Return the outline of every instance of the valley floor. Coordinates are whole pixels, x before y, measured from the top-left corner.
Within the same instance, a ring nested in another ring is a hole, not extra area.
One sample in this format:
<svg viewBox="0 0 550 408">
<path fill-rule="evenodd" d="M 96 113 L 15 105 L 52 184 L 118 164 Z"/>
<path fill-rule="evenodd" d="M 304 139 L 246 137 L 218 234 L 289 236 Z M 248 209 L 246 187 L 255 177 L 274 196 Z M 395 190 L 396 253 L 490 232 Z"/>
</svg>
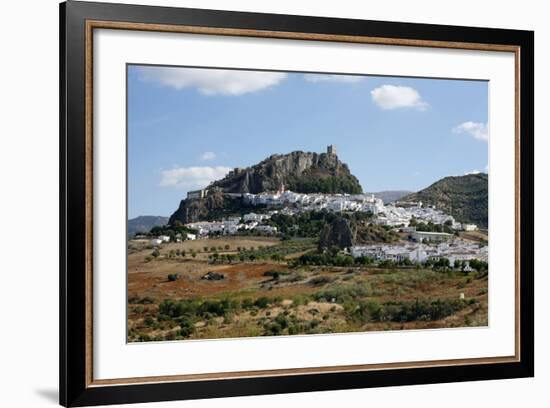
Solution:
<svg viewBox="0 0 550 408">
<path fill-rule="evenodd" d="M 281 241 L 275 238 L 235 236 L 164 244 L 155 255 L 147 241 L 130 241 L 128 252 L 128 336 L 129 342 L 303 334 L 483 326 L 488 325 L 488 274 L 473 272 L 466 274 L 459 271 L 437 271 L 415 267 L 405 267 L 386 269 L 370 266 L 335 267 L 331 266 L 303 266 L 289 267 L 287 261 L 315 248 L 312 240 Z M 221 255 L 235 255 L 229 260 Z"/>
</svg>

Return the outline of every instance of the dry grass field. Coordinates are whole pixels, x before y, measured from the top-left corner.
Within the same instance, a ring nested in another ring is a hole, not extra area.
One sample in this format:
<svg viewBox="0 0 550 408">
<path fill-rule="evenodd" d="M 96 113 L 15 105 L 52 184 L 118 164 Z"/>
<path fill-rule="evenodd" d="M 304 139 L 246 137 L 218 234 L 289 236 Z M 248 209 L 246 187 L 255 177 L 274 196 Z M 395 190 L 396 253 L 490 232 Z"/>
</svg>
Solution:
<svg viewBox="0 0 550 408">
<path fill-rule="evenodd" d="M 380 330 L 392 330 L 479 326 L 488 324 L 488 280 L 486 274 L 420 269 L 416 267 L 385 269 L 374 266 L 337 267 L 331 266 L 288 266 L 286 261 L 314 248 L 311 242 L 282 242 L 275 238 L 255 237 L 232 237 L 164 244 L 155 255 L 146 241 L 130 241 L 128 260 L 128 341 L 150 341 L 325 333 Z M 238 256 L 243 253 L 256 254 L 258 259 L 241 261 Z M 205 276 L 223 277 L 223 279 L 205 279 Z M 220 256 L 226 261 L 218 262 Z M 228 254 L 235 255 L 225 260 Z"/>
</svg>

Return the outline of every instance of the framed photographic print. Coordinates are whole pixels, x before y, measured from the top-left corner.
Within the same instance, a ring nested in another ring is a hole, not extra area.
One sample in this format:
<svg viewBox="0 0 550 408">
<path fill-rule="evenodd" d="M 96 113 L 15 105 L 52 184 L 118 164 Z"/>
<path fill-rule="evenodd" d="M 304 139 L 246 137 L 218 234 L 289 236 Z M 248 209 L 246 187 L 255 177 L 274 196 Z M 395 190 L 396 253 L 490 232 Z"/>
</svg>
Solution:
<svg viewBox="0 0 550 408">
<path fill-rule="evenodd" d="M 60 6 L 61 88 L 60 403 L 66 406 L 78 406 L 521 377 L 534 376 L 533 279 L 533 151 L 534 33 L 523 31 L 67 1 Z"/>
</svg>

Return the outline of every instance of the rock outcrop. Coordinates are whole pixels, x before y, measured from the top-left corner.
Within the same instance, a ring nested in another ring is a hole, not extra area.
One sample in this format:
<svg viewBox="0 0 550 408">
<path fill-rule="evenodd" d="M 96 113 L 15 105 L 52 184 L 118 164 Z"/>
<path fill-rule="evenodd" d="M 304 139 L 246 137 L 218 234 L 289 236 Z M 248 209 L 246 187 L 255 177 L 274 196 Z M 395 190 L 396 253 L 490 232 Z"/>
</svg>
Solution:
<svg viewBox="0 0 550 408">
<path fill-rule="evenodd" d="M 355 239 L 356 231 L 350 221 L 342 217 L 336 217 L 331 223 L 326 225 L 321 232 L 319 242 L 319 247 L 321 250 L 333 247 L 344 248 L 350 247 L 354 245 Z"/>
<path fill-rule="evenodd" d="M 288 154 L 281 155 L 277 154 L 269 157 L 256 165 L 242 169 L 235 169 L 222 179 L 214 182 L 209 188 L 216 187 L 227 193 L 250 193 L 255 194 L 266 191 L 275 191 L 283 186 L 287 189 L 297 192 L 306 193 L 318 192 L 325 193 L 361 193 L 362 189 L 356 177 L 351 174 L 347 165 L 339 160 L 335 153 L 318 153 L 295 151 Z"/>
<path fill-rule="evenodd" d="M 177 220 L 185 224 L 209 219 L 215 214 L 219 212 L 224 212 L 224 209 L 233 207 L 236 203 L 232 202 L 236 200 L 229 197 L 224 197 L 223 193 L 214 191 L 209 194 L 205 197 L 200 199 L 187 199 L 181 200 L 179 207 L 171 216 L 169 220 L 169 224 L 173 224 Z"/>
</svg>

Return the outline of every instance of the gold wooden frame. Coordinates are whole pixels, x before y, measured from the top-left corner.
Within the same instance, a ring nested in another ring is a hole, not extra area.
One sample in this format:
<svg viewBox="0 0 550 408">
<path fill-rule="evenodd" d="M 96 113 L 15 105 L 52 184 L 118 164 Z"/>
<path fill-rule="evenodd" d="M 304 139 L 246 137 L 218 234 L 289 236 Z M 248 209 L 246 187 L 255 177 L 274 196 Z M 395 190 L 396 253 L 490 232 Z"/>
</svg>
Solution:
<svg viewBox="0 0 550 408">
<path fill-rule="evenodd" d="M 124 22 L 114 21 L 86 20 L 86 68 L 85 72 L 86 90 L 86 133 L 85 137 L 86 167 L 86 210 L 86 243 L 85 279 L 86 283 L 86 374 L 85 383 L 87 388 L 104 386 L 208 380 L 217 380 L 258 377 L 289 376 L 303 374 L 310 374 L 433 367 L 479 364 L 511 363 L 521 361 L 520 350 L 520 169 L 520 46 L 509 45 L 404 39 L 361 36 L 339 35 L 223 28 Z M 247 371 L 144 377 L 105 379 L 93 379 L 93 33 L 93 29 L 114 29 L 138 31 L 163 32 L 210 35 L 303 40 L 367 44 L 456 49 L 504 52 L 513 52 L 515 59 L 515 244 L 515 354 L 511 356 L 408 362 L 352 365 Z"/>
</svg>

